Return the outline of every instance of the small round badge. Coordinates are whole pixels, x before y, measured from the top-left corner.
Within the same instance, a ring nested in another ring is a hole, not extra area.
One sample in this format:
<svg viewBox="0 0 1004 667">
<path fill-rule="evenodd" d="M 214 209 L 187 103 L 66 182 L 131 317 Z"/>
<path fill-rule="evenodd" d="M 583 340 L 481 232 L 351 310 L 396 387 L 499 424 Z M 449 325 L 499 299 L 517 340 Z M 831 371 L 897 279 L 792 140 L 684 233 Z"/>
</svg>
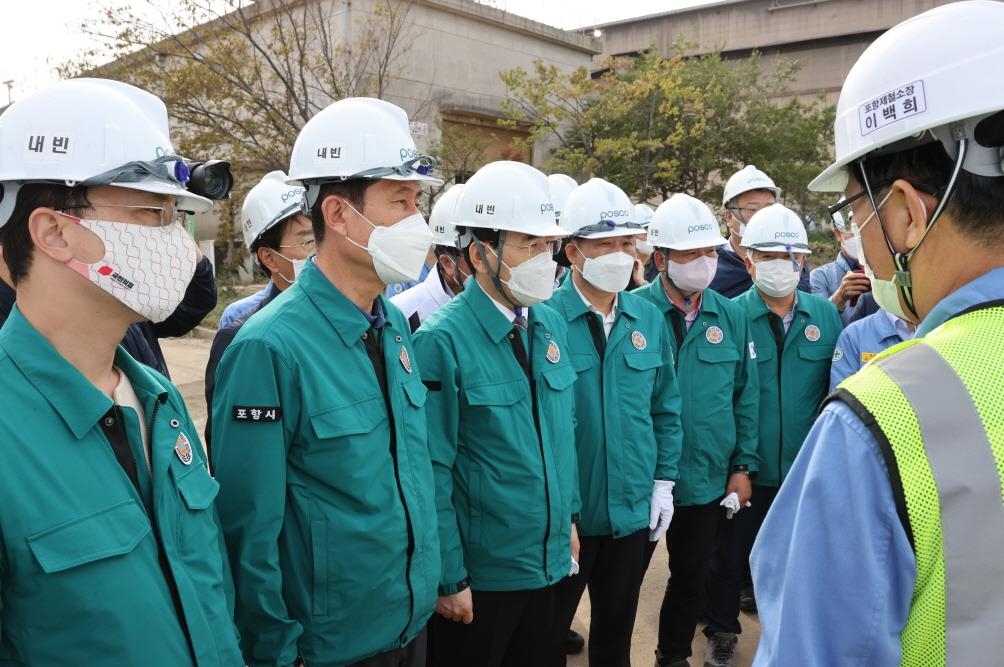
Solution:
<svg viewBox="0 0 1004 667">
<path fill-rule="evenodd" d="M 717 344 L 721 343 L 724 339 L 724 333 L 718 326 L 712 326 L 708 328 L 706 334 L 706 338 L 709 342 L 713 344 Z"/>
<path fill-rule="evenodd" d="M 634 331 L 631 336 L 631 340 L 634 347 L 638 350 L 642 350 L 646 349 L 647 345 L 647 341 L 644 335 L 639 331 Z"/>
<path fill-rule="evenodd" d="M 412 367 L 407 349 L 402 346 L 399 358 L 401 364 L 407 373 L 412 373 Z"/>
<path fill-rule="evenodd" d="M 819 327 L 815 325 L 810 325 L 805 328 L 804 333 L 806 339 L 812 342 L 815 342 L 819 340 L 821 336 L 821 333 Z"/>
<path fill-rule="evenodd" d="M 184 433 L 180 433 L 176 441 L 175 448 L 176 454 L 183 465 L 190 465 L 193 460 L 193 454 L 191 442 Z"/>
<path fill-rule="evenodd" d="M 839 362 L 843 358 L 844 354 L 840 347 L 835 347 L 833 355 L 832 362 Z"/>
<path fill-rule="evenodd" d="M 546 354 L 546 358 L 550 363 L 554 364 L 558 362 L 561 357 L 560 350 L 555 341 L 551 341 L 548 346 Z"/>
</svg>

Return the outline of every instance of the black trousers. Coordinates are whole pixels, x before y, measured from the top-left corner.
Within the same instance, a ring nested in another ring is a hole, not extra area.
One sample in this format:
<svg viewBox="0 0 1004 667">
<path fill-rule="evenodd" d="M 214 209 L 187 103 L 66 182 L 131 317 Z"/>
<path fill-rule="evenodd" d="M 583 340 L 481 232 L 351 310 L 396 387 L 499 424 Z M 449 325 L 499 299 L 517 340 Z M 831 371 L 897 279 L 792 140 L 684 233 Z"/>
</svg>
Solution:
<svg viewBox="0 0 1004 667">
<path fill-rule="evenodd" d="M 435 613 L 429 624 L 429 667 L 547 667 L 548 646 L 554 631 L 554 614 L 555 586 L 542 589 L 504 592 L 472 591 L 474 619 L 470 625 L 448 620 Z"/>
<path fill-rule="evenodd" d="M 666 539 L 670 573 L 660 611 L 658 639 L 658 654 L 660 661 L 669 662 L 689 657 L 698 617 L 703 605 L 704 583 L 710 558 L 714 548 L 720 521 L 724 519 L 724 511 L 719 505 L 720 499 L 707 504 L 692 506 L 676 506 Z"/>
<path fill-rule="evenodd" d="M 743 509 L 730 520 L 724 521 L 719 536 L 719 540 L 710 562 L 706 588 L 706 596 L 704 610 L 707 625 L 704 630 L 705 636 L 710 636 L 716 632 L 741 633 L 742 629 L 739 621 L 740 597 L 745 575 L 748 570 L 750 553 L 759 530 L 778 492 L 777 488 L 752 484 L 751 507 Z"/>
<path fill-rule="evenodd" d="M 351 664 L 349 667 L 425 667 L 427 659 L 427 633 L 424 629 L 406 646 L 379 654 Z"/>
<path fill-rule="evenodd" d="M 564 648 L 565 641 L 583 592 L 588 587 L 591 604 L 591 613 L 588 642 L 588 662 L 591 667 L 630 667 L 631 643 L 640 591 L 648 561 L 649 548 L 648 535 L 647 528 L 615 540 L 612 536 L 580 536 L 579 574 L 565 578 L 556 585 L 556 624 L 550 666 L 563 667 L 566 663 Z"/>
</svg>

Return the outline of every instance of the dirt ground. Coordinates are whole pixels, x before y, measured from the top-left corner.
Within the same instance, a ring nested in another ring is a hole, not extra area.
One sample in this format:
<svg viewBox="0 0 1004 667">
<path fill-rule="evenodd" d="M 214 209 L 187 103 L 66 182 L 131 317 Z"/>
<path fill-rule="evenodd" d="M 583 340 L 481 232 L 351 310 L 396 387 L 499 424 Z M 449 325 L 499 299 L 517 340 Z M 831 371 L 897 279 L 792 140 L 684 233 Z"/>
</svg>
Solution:
<svg viewBox="0 0 1004 667">
<path fill-rule="evenodd" d="M 173 381 L 180 388 L 201 435 L 205 425 L 207 411 L 204 396 L 204 374 L 210 346 L 212 330 L 198 330 L 199 336 L 176 339 L 161 339 L 161 343 Z M 657 634 L 659 612 L 668 572 L 665 547 L 660 544 L 653 558 L 642 588 L 634 634 L 631 663 L 636 667 L 647 667 L 653 665 Z M 742 614 L 744 631 L 739 640 L 736 667 L 750 667 L 761 629 L 756 615 Z M 586 593 L 580 605 L 573 628 L 588 639 L 590 604 Z M 702 667 L 705 648 L 705 638 L 698 630 L 693 646 L 694 657 L 689 661 L 692 667 Z M 585 650 L 581 655 L 569 656 L 567 667 L 588 667 L 588 662 Z"/>
</svg>

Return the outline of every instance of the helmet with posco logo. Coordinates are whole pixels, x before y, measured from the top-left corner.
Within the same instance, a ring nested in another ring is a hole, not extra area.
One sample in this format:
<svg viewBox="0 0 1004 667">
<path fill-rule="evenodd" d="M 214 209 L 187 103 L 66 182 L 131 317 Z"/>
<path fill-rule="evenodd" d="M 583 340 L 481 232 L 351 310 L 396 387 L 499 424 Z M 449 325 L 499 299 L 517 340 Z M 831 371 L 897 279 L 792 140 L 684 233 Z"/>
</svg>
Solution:
<svg viewBox="0 0 1004 667">
<path fill-rule="evenodd" d="M 552 201 L 554 205 L 555 213 L 556 218 L 560 217 L 565 203 L 568 197 L 574 189 L 578 187 L 578 183 L 570 176 L 558 173 L 547 176 Z"/>
<path fill-rule="evenodd" d="M 780 204 L 775 204 L 761 209 L 750 218 L 740 245 L 751 250 L 758 250 L 768 252 L 785 252 L 805 254 L 811 254 L 805 227 L 800 217 L 792 210 Z"/>
<path fill-rule="evenodd" d="M 631 236 L 644 234 L 645 230 L 635 221 L 634 208 L 625 192 L 615 185 L 601 178 L 592 178 L 586 183 L 575 188 L 567 198 L 558 224 L 572 237 L 600 239 L 617 236 Z"/>
<path fill-rule="evenodd" d="M 677 193 L 661 204 L 655 211 L 648 228 L 647 243 L 658 248 L 667 248 L 675 250 L 688 250 L 722 245 L 728 242 L 722 237 L 719 225 L 708 205 L 693 197 L 682 193 Z"/>
<path fill-rule="evenodd" d="M 654 209 L 647 204 L 639 203 L 634 206 L 634 214 L 636 222 L 646 229 L 650 223 L 654 215 Z"/>
<path fill-rule="evenodd" d="M 308 205 L 314 205 L 321 184 L 359 178 L 418 181 L 441 185 L 442 181 L 432 175 L 436 166 L 436 159 L 418 152 L 412 137 L 406 112 L 394 104 L 375 98 L 346 98 L 333 103 L 312 117 L 301 130 L 294 144 L 290 163 L 289 180 L 306 186 Z"/>
<path fill-rule="evenodd" d="M 455 248 L 459 247 L 459 241 L 455 221 L 455 211 L 464 187 L 464 184 L 456 184 L 445 191 L 434 204 L 430 215 L 429 222 L 433 238 L 433 244 L 437 246 L 443 246 Z"/>
<path fill-rule="evenodd" d="M 939 140 L 952 160 L 963 156 L 961 169 L 977 175 L 995 177 L 1004 175 L 1004 149 L 999 111 L 1004 110 L 1004 86 L 998 85 L 1004 53 L 1004 41 L 1000 37 L 1000 28 L 1004 23 L 1004 3 L 984 0 L 946 4 L 901 22 L 876 39 L 857 60 L 845 79 L 837 105 L 835 124 L 835 161 L 808 185 L 811 191 L 840 192 L 847 186 L 847 166 L 874 151 L 892 152 Z M 931 44 L 933 48 L 915 49 L 916 44 Z"/>
<path fill-rule="evenodd" d="M 263 177 L 261 181 L 248 192 L 241 211 L 242 230 L 246 247 L 250 248 L 259 237 L 274 226 L 297 214 L 309 215 L 304 196 L 304 188 L 287 184 L 288 177 L 283 171 L 273 171 Z"/>
<path fill-rule="evenodd" d="M 550 198 L 550 190 L 547 178 L 542 172 L 526 164 L 512 161 L 496 161 L 483 166 L 467 181 L 458 201 L 455 216 L 456 226 L 518 232 L 537 237 L 562 237 L 568 234 L 555 223 L 554 206 Z"/>
<path fill-rule="evenodd" d="M 202 213 L 212 208 L 212 201 L 187 191 L 189 170 L 170 142 L 167 109 L 159 98 L 136 87 L 116 81 L 83 78 L 62 81 L 12 104 L 0 117 L 0 179 L 3 195 L 0 201 L 0 226 L 6 224 L 14 207 L 18 190 L 26 183 L 49 183 L 71 187 L 109 185 L 176 197 L 178 209 Z"/>
<path fill-rule="evenodd" d="M 765 173 L 752 165 L 748 165 L 733 174 L 727 181 L 723 191 L 722 205 L 726 206 L 733 199 L 746 192 L 762 189 L 772 191 L 777 199 L 781 191 Z"/>
</svg>

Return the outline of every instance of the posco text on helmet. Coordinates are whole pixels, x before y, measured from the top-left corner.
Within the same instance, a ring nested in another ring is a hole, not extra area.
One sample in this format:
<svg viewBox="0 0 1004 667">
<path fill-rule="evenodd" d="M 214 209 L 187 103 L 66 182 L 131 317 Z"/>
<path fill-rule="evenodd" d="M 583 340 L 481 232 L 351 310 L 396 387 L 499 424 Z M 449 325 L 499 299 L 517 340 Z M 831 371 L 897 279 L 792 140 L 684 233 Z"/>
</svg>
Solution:
<svg viewBox="0 0 1004 667">
<path fill-rule="evenodd" d="M 577 187 L 570 193 L 564 205 L 558 224 L 572 237 L 587 238 L 604 238 L 618 236 L 632 236 L 646 233 L 644 229 L 635 221 L 634 208 L 626 194 L 617 186 L 601 178 L 593 178 Z"/>
<path fill-rule="evenodd" d="M 433 245 L 457 248 L 459 243 L 455 220 L 455 211 L 464 187 L 464 184 L 456 184 L 445 191 L 434 204 L 430 216 L 429 223 L 433 238 Z"/>
<path fill-rule="evenodd" d="M 442 181 L 432 175 L 436 165 L 435 158 L 419 153 L 411 136 L 407 113 L 397 105 L 375 98 L 346 98 L 333 103 L 312 117 L 301 130 L 294 144 L 290 164 L 289 179 L 308 187 L 308 205 L 312 205 L 320 183 L 360 178 L 419 181 L 440 185 Z"/>
<path fill-rule="evenodd" d="M 178 210 L 204 212 L 212 208 L 212 201 L 189 192 L 185 187 L 189 174 L 182 158 L 176 154 L 169 137 L 167 109 L 159 98 L 133 86 L 116 81 L 83 78 L 62 81 L 12 104 L 0 117 L 0 182 L 3 186 L 3 196 L 0 202 L 0 227 L 7 222 L 15 204 L 17 191 L 25 183 L 52 183 L 71 187 L 109 185 L 176 197 Z"/>
<path fill-rule="evenodd" d="M 733 199 L 746 192 L 762 189 L 772 191 L 777 199 L 781 191 L 765 173 L 752 165 L 748 165 L 733 174 L 727 181 L 723 191 L 722 205 L 726 206 Z"/>
<path fill-rule="evenodd" d="M 1000 27 L 1004 24 L 1004 3 L 986 0 L 973 0 L 942 5 L 898 24 L 875 40 L 863 53 L 847 75 L 838 100 L 835 123 L 835 162 L 810 183 L 809 190 L 824 192 L 842 192 L 846 186 L 848 165 L 874 151 L 895 152 L 937 139 L 954 161 L 960 155 L 960 142 L 966 146 L 962 169 L 981 176 L 1002 176 L 1004 133 L 1000 116 L 990 123 L 980 123 L 1004 108 L 1004 86 L 999 85 L 1004 48 Z"/>
<path fill-rule="evenodd" d="M 750 218 L 740 244 L 751 250 L 770 252 L 776 251 L 805 254 L 811 254 L 806 231 L 802 220 L 795 212 L 780 204 L 775 204 L 761 209 Z"/>
<path fill-rule="evenodd" d="M 569 195 L 578 185 L 576 181 L 568 175 L 558 173 L 547 176 L 552 201 L 554 205 L 556 218 L 560 217 L 565 203 Z"/>
<path fill-rule="evenodd" d="M 455 215 L 457 226 L 519 232 L 536 237 L 562 237 L 568 234 L 555 223 L 554 209 L 547 178 L 542 172 L 526 164 L 512 161 L 496 161 L 483 166 L 467 181 L 459 199 Z"/>
<path fill-rule="evenodd" d="M 722 236 L 718 223 L 709 207 L 698 199 L 682 193 L 676 193 L 657 208 L 649 225 L 647 241 L 651 246 L 679 250 L 688 250 L 722 245 L 728 242 Z"/>
<path fill-rule="evenodd" d="M 247 193 L 241 212 L 242 230 L 246 247 L 250 247 L 264 233 L 281 222 L 297 214 L 309 215 L 304 198 L 304 188 L 287 184 L 288 177 L 283 171 L 273 171 L 268 174 Z"/>
</svg>

